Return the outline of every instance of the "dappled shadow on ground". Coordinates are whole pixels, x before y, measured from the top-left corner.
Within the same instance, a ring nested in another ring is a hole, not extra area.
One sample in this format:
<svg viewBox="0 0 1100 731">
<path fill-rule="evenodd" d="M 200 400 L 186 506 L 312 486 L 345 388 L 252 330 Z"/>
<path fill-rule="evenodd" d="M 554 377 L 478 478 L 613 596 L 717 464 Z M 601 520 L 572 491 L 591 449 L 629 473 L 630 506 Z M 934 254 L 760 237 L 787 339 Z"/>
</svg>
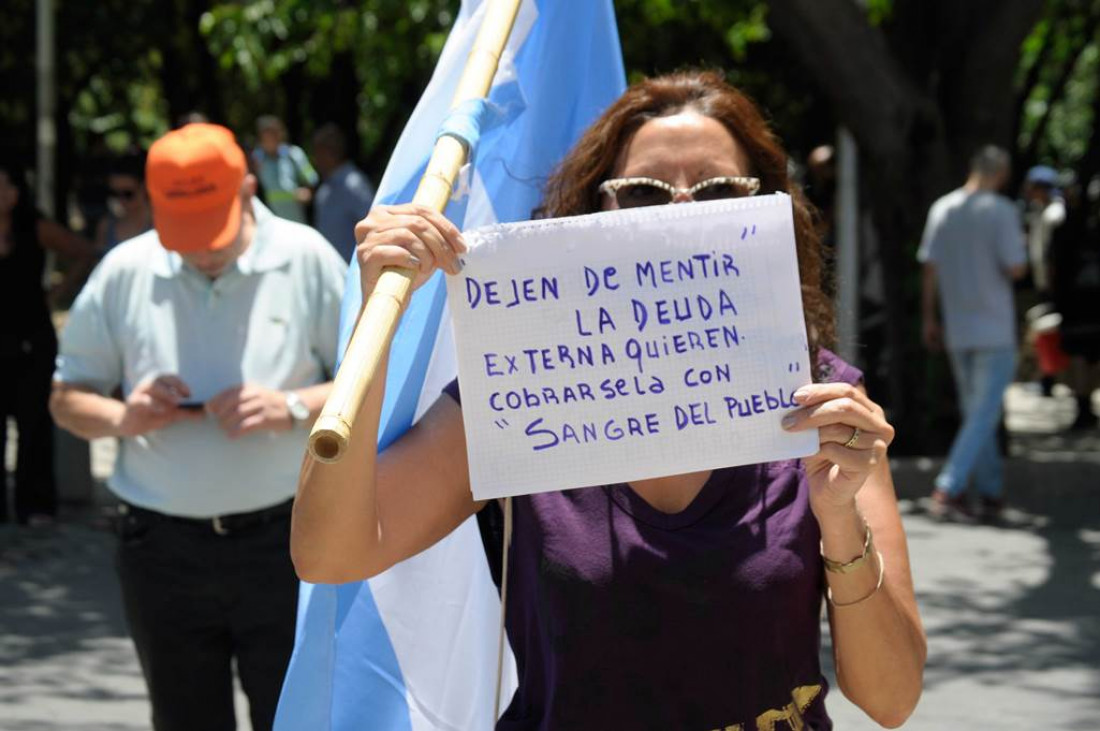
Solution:
<svg viewBox="0 0 1100 731">
<path fill-rule="evenodd" d="M 0 665 L 78 650 L 81 643 L 105 637 L 126 638 L 127 634 L 112 568 L 114 538 L 105 532 L 82 525 L 64 525 L 35 529 L 0 526 L 0 586 L 4 587 L 0 600 Z"/>
<path fill-rule="evenodd" d="M 1100 717 L 1100 503 L 1083 515 L 1054 510 L 1045 514 L 1016 511 L 1000 526 L 940 524 L 929 519 L 913 500 L 901 503 L 911 548 L 918 601 L 930 643 L 923 704 L 939 706 L 918 709 L 918 717 L 943 719 L 953 712 L 956 719 L 997 724 L 997 728 L 1098 728 Z M 1002 703 L 1008 697 L 1013 705 L 1010 713 Z"/>
<path fill-rule="evenodd" d="M 83 524 L 63 524 L 49 528 L 34 529 L 0 526 L 0 713 L 5 731 L 30 731 L 59 727 L 41 719 L 42 709 L 85 703 L 90 710 L 102 703 L 144 702 L 144 690 L 122 614 L 112 563 L 114 540 L 110 534 Z M 101 724 L 91 723 L 97 714 L 90 713 L 89 723 L 77 727 L 110 731 L 135 728 L 107 721 Z"/>
<path fill-rule="evenodd" d="M 1100 651 L 1100 590 L 1093 584 L 1100 569 L 1100 542 L 1090 544 L 1083 540 L 1079 531 L 1047 526 L 1031 533 L 1046 544 L 1046 565 L 1019 561 L 1011 551 L 986 557 L 981 576 L 950 575 L 917 589 L 922 612 L 940 615 L 947 621 L 937 622 L 934 628 L 935 639 L 949 639 L 958 649 L 930 658 L 929 686 L 958 674 L 985 673 L 995 679 L 997 675 L 1033 671 L 1046 671 L 1078 667 L 1096 670 Z M 1091 694 L 1095 697 L 1100 688 L 1094 688 Z"/>
</svg>

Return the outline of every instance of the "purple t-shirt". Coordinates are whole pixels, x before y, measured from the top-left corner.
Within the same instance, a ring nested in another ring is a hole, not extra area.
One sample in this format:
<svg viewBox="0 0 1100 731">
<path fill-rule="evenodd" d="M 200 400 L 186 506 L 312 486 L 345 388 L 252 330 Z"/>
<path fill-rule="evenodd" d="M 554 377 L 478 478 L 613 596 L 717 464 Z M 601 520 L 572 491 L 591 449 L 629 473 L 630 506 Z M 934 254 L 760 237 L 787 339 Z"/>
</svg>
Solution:
<svg viewBox="0 0 1100 731">
<path fill-rule="evenodd" d="M 626 484 L 553 492 L 515 498 L 506 624 L 519 669 L 519 688 L 497 727 L 498 731 L 605 731 L 609 729 L 700 731 L 798 727 L 777 723 L 796 714 L 814 731 L 832 729 L 823 701 L 828 687 L 819 667 L 821 602 L 824 584 L 819 528 L 810 510 L 805 474 L 797 460 L 715 470 L 687 509 L 672 515 L 656 510 Z M 819 356 L 825 380 L 858 383 L 863 374 L 826 350 Z M 457 381 L 444 390 L 459 401 Z"/>
</svg>

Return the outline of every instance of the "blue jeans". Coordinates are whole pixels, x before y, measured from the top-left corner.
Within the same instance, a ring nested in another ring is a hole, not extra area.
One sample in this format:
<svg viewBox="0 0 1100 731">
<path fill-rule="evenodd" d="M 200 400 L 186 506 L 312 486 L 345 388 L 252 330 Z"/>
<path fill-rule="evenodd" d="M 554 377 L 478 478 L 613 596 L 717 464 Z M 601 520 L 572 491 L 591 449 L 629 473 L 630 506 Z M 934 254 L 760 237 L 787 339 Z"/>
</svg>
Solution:
<svg viewBox="0 0 1100 731">
<path fill-rule="evenodd" d="M 950 350 L 948 354 L 954 375 L 964 420 L 951 448 L 946 463 L 935 481 L 935 486 L 954 497 L 963 493 L 972 477 L 979 494 L 992 498 L 1000 498 L 1003 491 L 1003 465 L 997 442 L 997 431 L 1002 412 L 1004 392 L 1014 377 L 1017 357 L 1015 348 Z"/>
</svg>

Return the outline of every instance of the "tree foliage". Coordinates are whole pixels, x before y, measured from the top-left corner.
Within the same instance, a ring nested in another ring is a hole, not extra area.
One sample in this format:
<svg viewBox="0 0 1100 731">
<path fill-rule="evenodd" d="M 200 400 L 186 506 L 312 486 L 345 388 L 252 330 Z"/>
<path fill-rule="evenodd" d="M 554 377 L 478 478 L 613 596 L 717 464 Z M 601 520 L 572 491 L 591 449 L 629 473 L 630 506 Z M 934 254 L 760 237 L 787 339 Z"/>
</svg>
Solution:
<svg viewBox="0 0 1100 731">
<path fill-rule="evenodd" d="M 129 144 L 147 144 L 186 111 L 199 110 L 250 136 L 252 120 L 265 111 L 284 115 L 293 133 L 304 136 L 325 120 L 352 125 L 358 154 L 377 172 L 383 165 L 434 64 L 459 5 L 458 0 L 99 0 L 95 3 L 68 3 L 58 15 L 59 95 L 74 155 L 103 146 L 117 150 Z M 773 32 L 775 4 L 758 0 L 616 0 L 626 64 L 632 78 L 695 64 L 720 68 L 764 105 L 791 146 L 800 152 L 830 136 L 835 110 L 786 40 Z M 1090 143 L 1100 59 L 1096 29 L 1100 0 L 1048 0 L 1042 16 L 1022 45 L 1015 81 L 1021 95 L 1012 125 L 1018 148 L 1028 159 L 1072 167 L 1085 156 Z M 0 11 L 0 77 L 9 91 L 0 101 L 0 116 L 9 146 L 32 149 L 34 92 L 34 0 L 9 0 Z M 865 0 L 863 13 L 869 25 L 895 36 L 919 37 L 929 15 L 962 14 L 947 3 L 898 0 Z M 924 6 L 919 23 L 912 23 L 913 5 Z M 944 45 L 965 43 L 965 39 L 949 38 Z"/>
<path fill-rule="evenodd" d="M 448 0 L 363 0 L 353 3 L 340 0 L 253 0 L 241 3 L 218 3 L 202 16 L 201 28 L 225 76 L 248 93 L 230 111 L 230 122 L 246 127 L 257 112 L 253 99 L 264 99 L 268 109 L 285 117 L 292 132 L 307 132 L 309 127 L 332 120 L 350 129 L 368 152 L 392 147 L 434 66 L 459 6 Z"/>
<path fill-rule="evenodd" d="M 1098 170 L 1085 171 L 1080 168 L 1086 157 L 1097 121 L 1095 108 L 1100 92 L 1100 3 L 1096 0 L 1057 0 L 1049 3 L 1043 17 L 1024 42 L 1017 77 L 1018 98 L 1016 143 L 1026 163 L 1045 162 L 1061 168 L 1077 168 L 1081 175 L 1097 174 Z"/>
</svg>

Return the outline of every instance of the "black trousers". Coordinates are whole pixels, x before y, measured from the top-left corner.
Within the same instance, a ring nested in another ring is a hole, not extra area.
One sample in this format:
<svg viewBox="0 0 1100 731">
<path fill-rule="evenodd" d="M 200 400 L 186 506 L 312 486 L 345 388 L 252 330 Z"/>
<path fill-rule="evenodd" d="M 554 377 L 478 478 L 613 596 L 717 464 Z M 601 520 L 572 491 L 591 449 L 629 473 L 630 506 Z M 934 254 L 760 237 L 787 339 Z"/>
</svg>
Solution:
<svg viewBox="0 0 1100 731">
<path fill-rule="evenodd" d="M 232 731 L 236 727 L 233 700 L 232 668 L 234 659 L 248 703 L 253 731 L 268 731 L 272 726 L 280 690 L 293 645 L 298 584 L 289 556 L 289 511 L 263 523 L 218 534 L 210 524 L 183 523 L 141 511 L 121 517 L 117 566 L 127 619 L 152 702 L 152 718 L 154 731 Z"/>
<path fill-rule="evenodd" d="M 17 463 L 14 484 L 15 519 L 22 524 L 35 514 L 53 516 L 57 510 L 57 494 L 53 460 L 54 456 L 53 437 L 54 424 L 48 409 L 52 378 L 57 350 L 56 335 L 49 329 L 3 348 L 0 354 L 0 521 L 8 520 L 3 461 L 6 445 L 8 415 L 14 418 L 18 435 Z M 17 316 L 7 312 L 6 316 Z"/>
</svg>

